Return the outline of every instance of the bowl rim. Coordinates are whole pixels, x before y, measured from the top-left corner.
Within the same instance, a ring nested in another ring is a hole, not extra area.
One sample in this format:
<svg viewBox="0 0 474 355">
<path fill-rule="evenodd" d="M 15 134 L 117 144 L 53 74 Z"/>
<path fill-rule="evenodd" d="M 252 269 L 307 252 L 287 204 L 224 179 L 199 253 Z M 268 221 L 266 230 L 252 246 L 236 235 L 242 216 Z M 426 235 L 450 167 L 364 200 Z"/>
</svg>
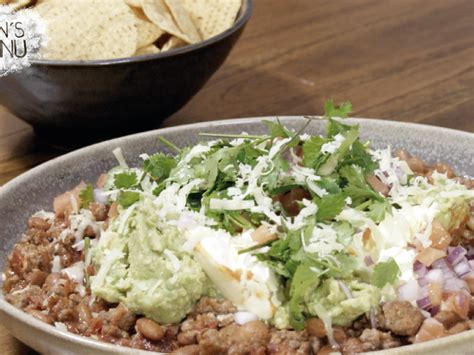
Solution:
<svg viewBox="0 0 474 355">
<path fill-rule="evenodd" d="M 23 184 L 24 180 L 51 168 L 64 161 L 77 158 L 90 150 L 94 151 L 104 147 L 136 140 L 140 138 L 185 131 L 189 128 L 197 129 L 202 128 L 217 128 L 235 124 L 258 123 L 262 124 L 266 120 L 277 117 L 283 122 L 297 120 L 303 123 L 305 115 L 295 115 L 293 116 L 269 116 L 245 118 L 228 119 L 187 124 L 162 128 L 111 139 L 78 149 L 41 164 L 16 177 L 0 187 L 0 200 L 8 190 L 14 189 Z M 153 354 L 152 352 L 135 349 L 108 343 L 88 337 L 61 330 L 52 325 L 47 324 L 35 318 L 5 301 L 3 292 L 0 288 L 0 312 L 40 331 L 47 333 L 51 336 L 93 349 L 123 354 L 127 354 L 132 351 L 137 354 Z M 349 118 L 347 122 L 357 124 L 362 123 L 380 125 L 387 127 L 396 128 L 402 127 L 425 130 L 429 134 L 430 132 L 441 131 L 457 137 L 474 141 L 474 133 L 443 127 L 416 123 L 370 118 Z M 387 350 L 375 351 L 374 354 L 403 354 L 408 351 L 413 354 L 433 350 L 440 346 L 444 346 L 473 339 L 474 329 L 422 343 L 408 345 Z"/>
<path fill-rule="evenodd" d="M 146 62 L 151 60 L 162 59 L 186 54 L 195 50 L 206 47 L 214 43 L 218 42 L 224 38 L 229 36 L 239 30 L 247 23 L 251 16 L 253 11 L 253 0 L 242 0 L 242 4 L 240 13 L 237 19 L 232 26 L 223 32 L 205 40 L 179 48 L 173 49 L 167 51 L 154 54 L 109 59 L 95 60 L 88 60 L 84 61 L 78 60 L 59 60 L 37 59 L 30 60 L 30 63 L 34 66 L 74 67 L 98 67 L 141 62 Z"/>
</svg>

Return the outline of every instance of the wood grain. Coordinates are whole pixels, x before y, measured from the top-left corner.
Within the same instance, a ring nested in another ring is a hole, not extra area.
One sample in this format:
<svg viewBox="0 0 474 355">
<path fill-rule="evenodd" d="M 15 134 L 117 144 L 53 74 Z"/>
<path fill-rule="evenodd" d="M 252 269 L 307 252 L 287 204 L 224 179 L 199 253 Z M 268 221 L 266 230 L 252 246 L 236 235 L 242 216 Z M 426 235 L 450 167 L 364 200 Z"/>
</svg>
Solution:
<svg viewBox="0 0 474 355">
<path fill-rule="evenodd" d="M 319 114 L 324 101 L 329 97 L 337 101 L 351 100 L 355 109 L 354 116 L 382 118 L 436 125 L 474 132 L 474 0 L 337 0 L 255 0 L 254 14 L 243 36 L 225 64 L 187 106 L 164 122 L 163 127 L 201 121 L 240 117 L 297 114 Z M 52 149 L 37 139 L 29 126 L 0 108 L 0 185 L 24 171 L 63 152 Z M 0 347 L 2 354 L 19 354 L 25 352 L 0 325 Z"/>
</svg>

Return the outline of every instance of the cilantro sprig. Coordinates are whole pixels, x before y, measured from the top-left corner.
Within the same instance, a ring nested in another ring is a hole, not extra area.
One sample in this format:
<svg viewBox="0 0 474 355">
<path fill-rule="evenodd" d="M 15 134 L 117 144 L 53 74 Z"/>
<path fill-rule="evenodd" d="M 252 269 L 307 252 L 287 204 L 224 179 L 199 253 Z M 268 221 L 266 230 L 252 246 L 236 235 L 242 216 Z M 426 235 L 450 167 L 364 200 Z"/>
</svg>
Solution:
<svg viewBox="0 0 474 355">
<path fill-rule="evenodd" d="M 94 202 L 93 187 L 91 184 L 87 184 L 85 188 L 79 193 L 79 197 L 81 205 L 81 208 L 85 209 L 89 207 L 90 203 Z"/>
<path fill-rule="evenodd" d="M 399 266 L 393 258 L 389 258 L 388 260 L 383 262 L 379 262 L 375 265 L 373 275 L 372 273 L 371 283 L 375 286 L 379 288 L 383 288 L 387 284 L 391 284 L 396 281 L 400 273 Z"/>
</svg>

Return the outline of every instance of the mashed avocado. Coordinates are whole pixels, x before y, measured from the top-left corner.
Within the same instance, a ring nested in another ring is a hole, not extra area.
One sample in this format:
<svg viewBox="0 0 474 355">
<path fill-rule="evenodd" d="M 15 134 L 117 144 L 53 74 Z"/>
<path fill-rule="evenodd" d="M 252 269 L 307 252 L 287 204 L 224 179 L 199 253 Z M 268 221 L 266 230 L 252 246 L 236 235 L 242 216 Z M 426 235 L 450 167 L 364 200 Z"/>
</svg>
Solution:
<svg viewBox="0 0 474 355">
<path fill-rule="evenodd" d="M 378 309 L 381 295 L 380 290 L 376 287 L 356 280 L 345 283 L 351 292 L 352 298 L 348 299 L 342 289 L 338 281 L 334 279 L 327 279 L 311 294 L 306 303 L 308 311 L 311 315 L 319 316 L 317 310 L 323 308 L 330 314 L 333 325 L 348 326 L 357 318 L 363 314 L 369 312 L 372 307 Z"/>
<path fill-rule="evenodd" d="M 111 302 L 122 302 L 134 312 L 142 314 L 162 324 L 176 323 L 183 319 L 191 310 L 194 304 L 208 288 L 207 283 L 207 278 L 199 264 L 187 253 L 181 249 L 182 241 L 177 229 L 173 226 L 160 224 L 151 200 L 143 199 L 120 214 L 105 233 L 101 237 L 98 244 L 92 251 L 97 272 L 96 276 L 91 277 L 91 289 L 93 294 Z"/>
</svg>

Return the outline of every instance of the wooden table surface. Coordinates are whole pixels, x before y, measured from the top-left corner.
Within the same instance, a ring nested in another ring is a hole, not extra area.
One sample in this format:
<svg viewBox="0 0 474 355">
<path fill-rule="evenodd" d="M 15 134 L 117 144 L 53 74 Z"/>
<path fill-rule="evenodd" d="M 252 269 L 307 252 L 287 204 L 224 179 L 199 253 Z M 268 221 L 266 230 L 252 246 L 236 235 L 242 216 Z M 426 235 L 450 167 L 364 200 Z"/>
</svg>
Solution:
<svg viewBox="0 0 474 355">
<path fill-rule="evenodd" d="M 226 118 L 294 114 L 320 114 L 323 102 L 330 97 L 337 101 L 349 100 L 353 102 L 354 116 L 383 118 L 442 126 L 474 132 L 474 0 L 255 0 L 254 14 L 244 34 L 225 64 L 188 105 L 165 121 L 163 126 Z M 50 148 L 36 138 L 30 127 L 0 107 L 0 185 L 42 162 L 64 153 Z M 22 354 L 30 351 L 10 336 L 5 328 L 0 325 L 0 354 Z"/>
</svg>

